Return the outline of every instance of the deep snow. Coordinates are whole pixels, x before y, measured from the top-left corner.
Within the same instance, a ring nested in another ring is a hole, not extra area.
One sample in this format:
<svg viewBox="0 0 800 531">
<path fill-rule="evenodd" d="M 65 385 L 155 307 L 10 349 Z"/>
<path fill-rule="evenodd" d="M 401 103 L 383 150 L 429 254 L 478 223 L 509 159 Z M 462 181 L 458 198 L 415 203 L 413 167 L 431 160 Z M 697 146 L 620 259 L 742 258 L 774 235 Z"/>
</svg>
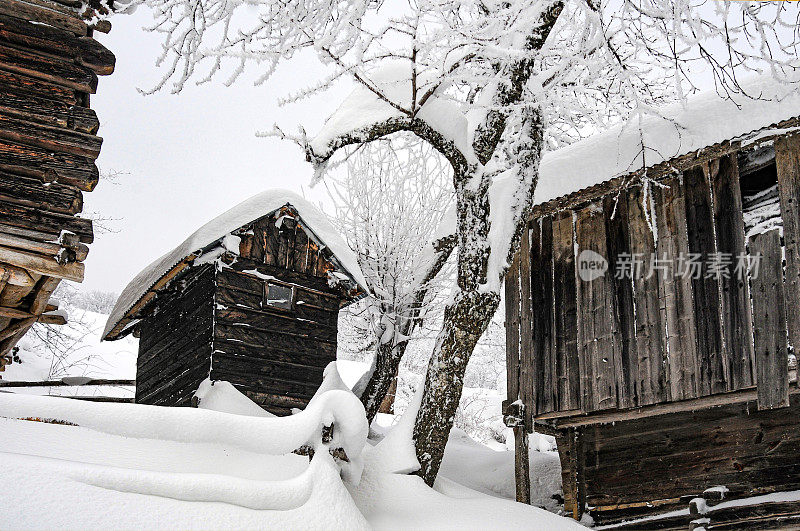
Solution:
<svg viewBox="0 0 800 531">
<path fill-rule="evenodd" d="M 48 397 L 0 393 L 0 425 L 0 448 L 3 454 L 0 490 L 14 493 L 15 503 L 7 505 L 0 515 L 0 527 L 19 529 L 93 528 L 204 529 L 217 528 L 284 529 L 582 529 L 577 523 L 543 510 L 479 493 L 442 476 L 432 490 L 417 477 L 389 473 L 379 460 L 381 443 L 363 448 L 365 469 L 359 481 L 341 481 L 336 462 L 324 451 L 318 451 L 310 465 L 306 458 L 293 454 L 267 455 L 282 449 L 275 441 L 296 442 L 296 430 L 288 426 L 297 420 L 251 417 L 235 412 L 226 413 L 199 409 L 120 404 L 97 404 Z M 452 467 L 485 469 L 484 459 L 466 449 L 476 443 L 465 443 L 459 434 L 448 445 Z M 59 425 L 13 419 L 17 417 L 58 418 L 81 426 Z M 338 413 L 341 427 L 354 422 L 340 411 L 351 407 L 344 404 Z M 236 398 L 225 396 L 223 402 L 247 407 Z M 321 394 L 321 398 L 345 391 L 334 390 Z M 323 416 L 307 411 L 296 416 Z"/>
</svg>

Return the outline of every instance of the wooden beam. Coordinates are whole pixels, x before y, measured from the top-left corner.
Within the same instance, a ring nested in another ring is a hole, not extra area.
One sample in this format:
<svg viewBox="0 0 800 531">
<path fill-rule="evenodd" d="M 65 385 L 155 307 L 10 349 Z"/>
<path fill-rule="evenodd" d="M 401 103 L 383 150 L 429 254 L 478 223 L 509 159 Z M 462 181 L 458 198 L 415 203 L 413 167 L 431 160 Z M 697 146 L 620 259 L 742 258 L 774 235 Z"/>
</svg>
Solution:
<svg viewBox="0 0 800 531">
<path fill-rule="evenodd" d="M 0 317 L 15 319 L 26 319 L 34 316 L 29 312 L 16 308 L 0 307 Z"/>
<path fill-rule="evenodd" d="M 545 419 L 535 418 L 537 423 L 549 423 L 554 429 L 602 424 L 632 420 L 673 413 L 692 411 L 757 400 L 757 391 L 754 387 L 749 389 L 664 404 L 657 404 L 628 410 L 606 411 L 588 415 Z M 799 393 L 800 389 L 790 388 L 790 394 Z"/>
<path fill-rule="evenodd" d="M 56 315 L 43 314 L 38 317 L 37 322 L 41 324 L 50 325 L 64 325 L 68 322 L 64 316 L 55 314 Z"/>
<path fill-rule="evenodd" d="M 0 111 L 0 136 L 9 140 L 54 151 L 64 152 L 95 159 L 99 156 L 103 138 L 97 136 L 76 131 L 70 128 L 65 128 L 37 123 L 24 120 Z"/>
<path fill-rule="evenodd" d="M 38 5 L 33 5 L 37 2 L 25 2 L 17 0 L 0 0 L 0 13 L 10 16 L 43 23 L 47 24 L 51 26 L 69 31 L 79 36 L 86 36 L 88 31 L 88 26 L 74 14 L 70 14 Z"/>
<path fill-rule="evenodd" d="M 108 75 L 114 72 L 115 58 L 113 54 L 101 44 L 90 37 L 84 36 L 76 36 L 68 31 L 42 24 L 35 24 L 19 18 L 7 16 L 0 13 L 0 39 L 27 49 L 32 49 L 64 57 L 90 69 L 99 75 Z"/>
<path fill-rule="evenodd" d="M 48 211 L 72 215 L 78 213 L 82 210 L 83 202 L 81 191 L 75 187 L 68 186 L 52 182 L 44 182 L 39 178 L 27 176 L 0 171 L 0 201 L 18 204 L 35 208 L 42 211 Z"/>
<path fill-rule="evenodd" d="M 43 56 L 16 48 L 0 42 L 0 65 L 3 69 L 51 82 L 83 92 L 92 94 L 96 91 L 98 80 L 97 75 L 90 70 L 66 60 L 52 56 Z"/>
<path fill-rule="evenodd" d="M 64 265 L 60 264 L 54 259 L 48 259 L 42 256 L 1 246 L 0 247 L 0 262 L 8 263 L 40 274 L 74 281 L 77 282 L 82 282 L 84 275 L 84 264 L 77 262 L 69 263 Z"/>
<path fill-rule="evenodd" d="M 0 264 L 0 274 L 5 278 L 5 282 L 10 285 L 24 287 L 30 287 L 34 285 L 35 281 L 27 271 L 21 268 L 6 264 Z"/>
<path fill-rule="evenodd" d="M 58 244 L 46 242 L 41 242 L 10 235 L 0 232 L 0 246 L 2 246 L 19 249 L 55 258 L 65 248 Z M 74 261 L 82 262 L 88 254 L 88 246 L 80 243 L 78 249 L 74 251 Z"/>
<path fill-rule="evenodd" d="M 11 324 L 3 330 L 0 331 L 0 341 L 2 341 L 17 334 L 19 331 L 23 330 L 28 331 L 26 330 L 37 321 L 37 317 L 30 317 L 15 322 Z"/>
<path fill-rule="evenodd" d="M 30 312 L 35 315 L 39 315 L 44 311 L 48 304 L 50 297 L 57 287 L 60 282 L 60 278 L 51 276 L 40 279 L 34 299 L 30 307 Z"/>
</svg>

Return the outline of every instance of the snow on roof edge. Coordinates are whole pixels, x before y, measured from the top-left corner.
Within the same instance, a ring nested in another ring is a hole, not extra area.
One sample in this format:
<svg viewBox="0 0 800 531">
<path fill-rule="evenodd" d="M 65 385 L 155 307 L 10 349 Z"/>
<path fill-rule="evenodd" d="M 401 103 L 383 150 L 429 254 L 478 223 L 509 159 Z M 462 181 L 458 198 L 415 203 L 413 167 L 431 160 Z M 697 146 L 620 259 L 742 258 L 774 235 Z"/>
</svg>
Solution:
<svg viewBox="0 0 800 531">
<path fill-rule="evenodd" d="M 233 231 L 249 223 L 274 212 L 287 204 L 295 208 L 301 220 L 314 235 L 329 248 L 336 260 L 361 288 L 368 292 L 367 284 L 355 255 L 327 218 L 319 209 L 296 193 L 280 189 L 271 189 L 260 193 L 240 203 L 202 226 L 176 247 L 155 260 L 136 275 L 121 293 L 107 321 L 101 338 L 105 340 L 109 334 L 126 315 L 158 281 L 174 267 L 193 253 L 206 247 Z"/>
<path fill-rule="evenodd" d="M 755 132 L 788 119 L 800 116 L 800 75 L 790 83 L 781 82 L 769 76 L 756 76 L 745 80 L 740 84 L 747 95 L 732 95 L 732 99 L 721 98 L 714 90 L 702 92 L 689 98 L 686 104 L 672 104 L 662 109 L 662 116 L 647 116 L 641 120 L 642 137 L 639 136 L 639 121 L 626 122 L 563 148 L 545 153 L 539 167 L 539 182 L 535 193 L 534 204 L 541 205 L 620 176 L 629 174 L 642 168 L 642 143 L 645 147 L 645 164 L 647 168 L 715 144 Z"/>
</svg>

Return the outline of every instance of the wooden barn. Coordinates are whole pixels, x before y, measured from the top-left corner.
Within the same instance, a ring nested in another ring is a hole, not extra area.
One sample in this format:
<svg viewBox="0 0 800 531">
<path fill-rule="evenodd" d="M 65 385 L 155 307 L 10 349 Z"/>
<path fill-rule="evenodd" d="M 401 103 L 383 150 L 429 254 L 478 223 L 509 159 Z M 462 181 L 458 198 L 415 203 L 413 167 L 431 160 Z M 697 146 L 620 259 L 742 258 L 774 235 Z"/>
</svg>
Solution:
<svg viewBox="0 0 800 531">
<path fill-rule="evenodd" d="M 114 55 L 92 37 L 94 31 L 107 32 L 111 26 L 105 21 L 90 26 L 84 21 L 96 15 L 94 9 L 77 0 L 0 0 L 0 371 L 13 360 L 13 347 L 35 322 L 63 324 L 64 316 L 50 313 L 57 308 L 48 300 L 62 279 L 81 282 L 84 274 L 83 262 L 93 239 L 92 221 L 78 216 L 82 209 L 84 192 L 90 192 L 98 183 L 99 173 L 94 161 L 99 155 L 102 139 L 96 136 L 100 122 L 89 106 L 89 97 L 97 90 L 98 76 L 112 74 L 115 63 Z M 95 1 L 95 7 L 106 10 Z"/>
<path fill-rule="evenodd" d="M 139 338 L 135 402 L 169 406 L 190 406 L 195 392 L 204 379 L 227 381 L 273 414 L 286 415 L 294 408 L 303 408 L 321 383 L 325 366 L 336 359 L 338 311 L 365 293 L 363 276 L 354 255 L 321 212 L 296 194 L 278 190 L 258 194 L 200 228 L 177 248 L 155 261 L 130 282 L 122 293 L 109 319 L 103 337 L 111 341 L 132 333 Z"/>
<path fill-rule="evenodd" d="M 619 127 L 544 156 L 539 187 L 530 224 L 506 282 L 508 393 L 506 421 L 517 433 L 518 499 L 526 500 L 528 485 L 526 434 L 534 430 L 555 436 L 561 460 L 565 511 L 578 519 L 587 511 L 597 524 L 610 524 L 676 510 L 666 519 L 628 523 L 630 529 L 683 529 L 705 525 L 707 529 L 774 528 L 800 522 L 800 491 L 783 497 L 754 497 L 800 490 L 800 418 L 794 347 L 800 340 L 800 97 L 781 85 L 764 79 L 751 81 L 747 88 L 765 99 L 741 99 L 738 106 L 713 94 L 696 96 L 683 108 L 667 109 L 666 118 L 645 118 L 640 129 Z M 731 507 L 707 508 L 721 497 L 749 499 Z"/>
</svg>

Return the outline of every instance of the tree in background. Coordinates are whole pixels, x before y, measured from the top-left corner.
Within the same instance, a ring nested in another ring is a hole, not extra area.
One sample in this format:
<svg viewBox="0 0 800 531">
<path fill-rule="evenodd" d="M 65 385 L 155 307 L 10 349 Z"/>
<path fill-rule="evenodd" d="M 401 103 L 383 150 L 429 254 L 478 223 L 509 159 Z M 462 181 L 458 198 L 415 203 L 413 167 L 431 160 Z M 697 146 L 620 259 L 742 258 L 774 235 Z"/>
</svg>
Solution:
<svg viewBox="0 0 800 531">
<path fill-rule="evenodd" d="M 352 310 L 359 314 L 372 341 L 364 347 L 375 350 L 371 366 L 354 388 L 354 392 L 361 397 L 370 424 L 381 408 L 385 412 L 393 397 L 398 368 L 412 334 L 419 325 L 442 307 L 440 294 L 443 286 L 440 272 L 446 261 L 438 260 L 433 245 L 452 245 L 452 239 L 440 242 L 437 231 L 452 201 L 449 165 L 431 146 L 412 136 L 404 135 L 398 138 L 366 145 L 348 159 L 346 172 L 343 177 L 330 179 L 328 188 L 336 206 L 337 223 L 357 257 L 372 295 L 364 304 L 354 305 Z"/>
<path fill-rule="evenodd" d="M 722 96 L 743 92 L 737 79 L 745 72 L 767 73 L 786 82 L 795 80 L 798 4 L 793 2 L 764 3 L 692 0 L 419 0 L 407 3 L 360 0 L 286 2 L 282 0 L 138 0 L 152 6 L 157 20 L 153 30 L 164 34 L 163 52 L 158 61 L 166 72 L 157 90 L 173 80 L 172 90 L 178 93 L 191 78 L 203 82 L 224 71 L 232 83 L 249 65 L 260 70 L 260 81 L 268 80 L 279 64 L 305 50 L 316 54 L 328 74 L 286 101 L 291 102 L 327 89 L 343 77 L 353 80 L 357 87 L 315 136 L 275 134 L 299 143 L 315 170 L 315 180 L 322 178 L 332 159 L 357 147 L 402 132 L 414 134 L 437 150 L 451 164 L 457 221 L 451 239 L 457 244 L 456 281 L 430 361 L 413 434 L 421 475 L 430 486 L 436 478 L 463 387 L 463 377 L 472 352 L 499 305 L 501 283 L 530 214 L 542 150 L 571 142 L 611 120 L 640 118 L 666 99 L 683 99 L 693 88 L 698 72 L 711 77 Z M 453 246 L 442 246 L 439 254 L 448 256 Z M 642 163 L 646 165 L 646 146 L 642 146 Z"/>
</svg>

